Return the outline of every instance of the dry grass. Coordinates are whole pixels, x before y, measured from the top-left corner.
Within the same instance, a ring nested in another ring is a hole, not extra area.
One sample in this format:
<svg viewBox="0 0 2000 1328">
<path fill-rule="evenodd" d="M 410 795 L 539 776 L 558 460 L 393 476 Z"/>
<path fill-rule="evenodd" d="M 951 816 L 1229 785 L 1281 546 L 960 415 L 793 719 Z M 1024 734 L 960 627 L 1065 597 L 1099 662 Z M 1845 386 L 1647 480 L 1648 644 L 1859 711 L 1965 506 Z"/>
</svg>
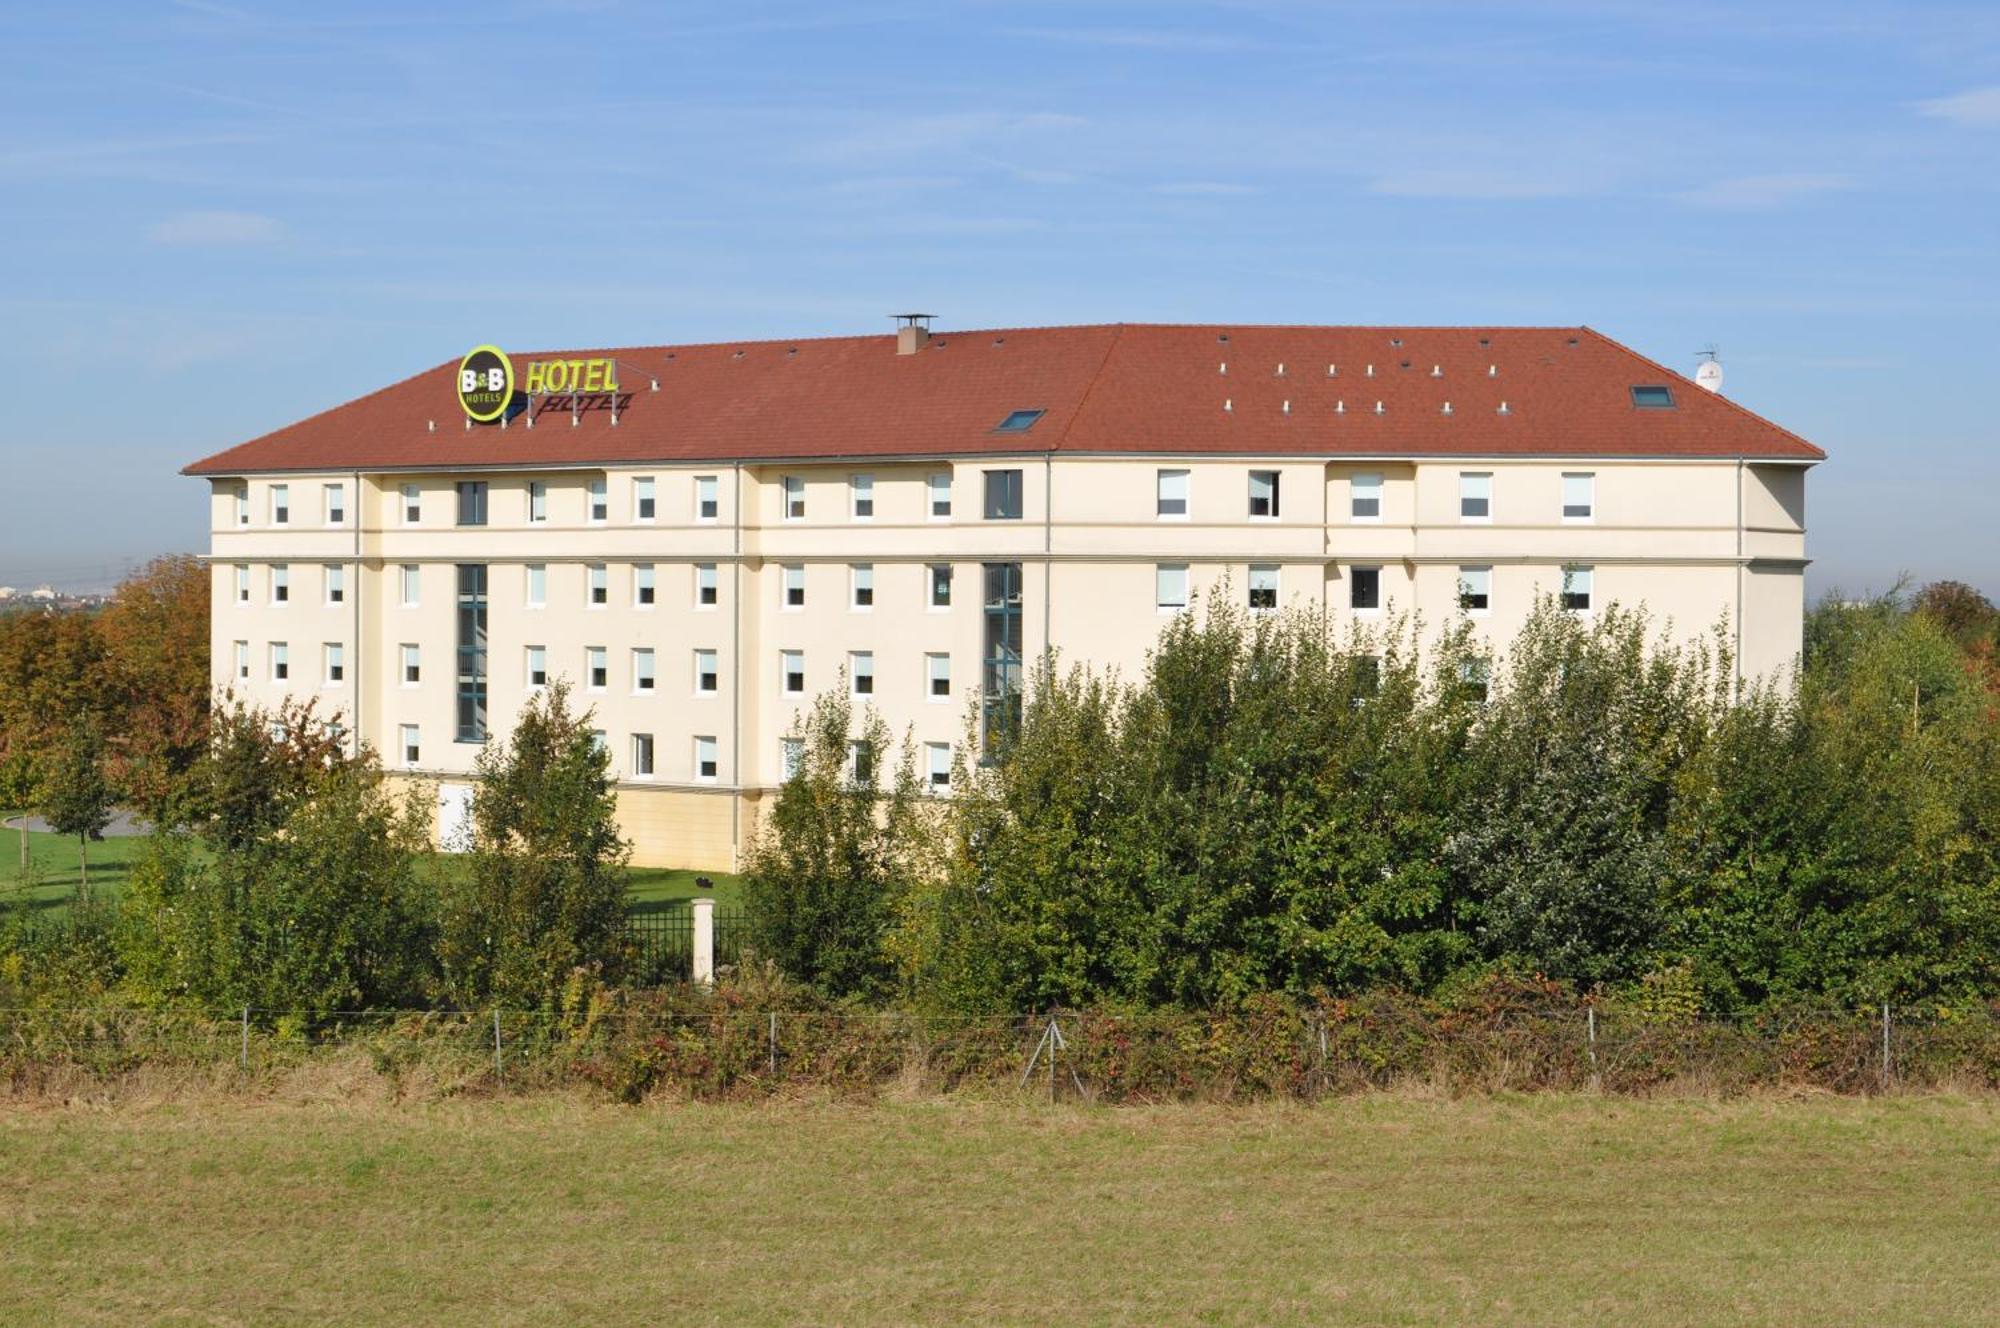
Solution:
<svg viewBox="0 0 2000 1328">
<path fill-rule="evenodd" d="M 567 1098 L 401 1104 L 343 1094 L 358 1085 L 328 1067 L 261 1103 L 175 1091 L 108 1104 L 13 1108 L 0 1122 L 0 1322 L 253 1324 L 888 1323 L 1846 1324 L 1989 1323 L 2000 1293 L 2000 1106 L 1987 1098 L 1691 1100 L 1357 1098 L 1312 1107 L 1093 1109 L 959 1101 L 612 1108 Z"/>
</svg>

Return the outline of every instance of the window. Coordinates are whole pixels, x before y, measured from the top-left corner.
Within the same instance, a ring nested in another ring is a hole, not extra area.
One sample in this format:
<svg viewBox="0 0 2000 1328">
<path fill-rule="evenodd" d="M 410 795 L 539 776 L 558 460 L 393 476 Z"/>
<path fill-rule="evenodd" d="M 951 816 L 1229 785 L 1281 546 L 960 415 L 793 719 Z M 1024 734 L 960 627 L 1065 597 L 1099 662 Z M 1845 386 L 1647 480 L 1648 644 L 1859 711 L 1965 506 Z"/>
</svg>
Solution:
<svg viewBox="0 0 2000 1328">
<path fill-rule="evenodd" d="M 324 518 L 327 525 L 338 526 L 345 524 L 345 485 L 336 483 L 323 485 Z"/>
<path fill-rule="evenodd" d="M 710 736 L 697 736 L 694 740 L 694 750 L 695 778 L 702 782 L 715 782 L 718 777 L 719 761 L 717 740 Z"/>
<path fill-rule="evenodd" d="M 1190 471 L 1183 469 L 1163 469 L 1156 472 L 1156 515 L 1161 518 L 1184 518 L 1188 516 L 1189 480 Z"/>
<path fill-rule="evenodd" d="M 402 763 L 406 768 L 414 768 L 419 765 L 421 758 L 419 726 L 412 724 L 399 725 L 399 746 L 401 751 Z"/>
<path fill-rule="evenodd" d="M 783 518 L 788 521 L 803 520 L 806 514 L 805 480 L 799 476 L 784 476 L 783 481 Z"/>
<path fill-rule="evenodd" d="M 1356 522 L 1375 522 L 1381 520 L 1382 508 L 1383 476 L 1378 473 L 1355 474 L 1350 483 L 1350 520 Z"/>
<path fill-rule="evenodd" d="M 652 607 L 656 601 L 656 577 L 654 564 L 634 564 L 633 569 L 634 602 L 637 607 L 646 608 Z"/>
<path fill-rule="evenodd" d="M 1017 469 L 1005 470 L 989 470 L 984 472 L 985 490 L 984 518 L 991 520 L 1017 520 L 1022 518 L 1022 471 Z"/>
<path fill-rule="evenodd" d="M 588 490 L 588 518 L 591 524 L 605 524 L 608 520 L 608 481 L 604 478 L 597 478 L 589 481 Z"/>
<path fill-rule="evenodd" d="M 401 678 L 402 686 L 413 687 L 420 685 L 421 680 L 420 647 L 415 644 L 406 643 L 401 646 L 402 671 Z"/>
<path fill-rule="evenodd" d="M 402 521 L 404 525 L 413 526 L 421 524 L 421 487 L 416 484 L 403 484 L 401 488 L 401 503 Z"/>
<path fill-rule="evenodd" d="M 696 519 L 702 522 L 715 522 L 719 515 L 718 481 L 716 476 L 698 476 L 694 479 Z"/>
<path fill-rule="evenodd" d="M 405 608 L 416 607 L 420 604 L 421 582 L 421 569 L 419 565 L 405 564 L 400 566 L 400 603 Z"/>
<path fill-rule="evenodd" d="M 803 694 L 805 689 L 805 671 L 804 652 L 800 650 L 787 650 L 781 652 L 780 666 L 781 690 L 786 696 L 798 696 Z"/>
<path fill-rule="evenodd" d="M 460 742 L 484 742 L 487 737 L 487 689 L 488 567 L 484 564 L 461 564 L 456 566 L 456 611 L 457 633 L 456 664 L 456 740 Z"/>
<path fill-rule="evenodd" d="M 1018 726 L 1020 721 L 1023 639 L 1022 567 L 1020 563 L 983 563 L 984 644 L 980 703 L 981 753 L 991 755 Z"/>
<path fill-rule="evenodd" d="M 548 494 L 546 482 L 530 481 L 527 487 L 527 512 L 529 524 L 545 523 L 548 518 Z"/>
<path fill-rule="evenodd" d="M 797 738 L 785 738 L 780 740 L 780 760 L 782 776 L 787 781 L 795 777 L 801 772 L 804 762 L 804 741 Z"/>
<path fill-rule="evenodd" d="M 1469 522 L 1482 522 L 1491 520 L 1491 473 L 1462 472 L 1459 476 L 1461 520 Z"/>
<path fill-rule="evenodd" d="M 933 653 L 925 655 L 928 699 L 934 702 L 946 702 L 951 698 L 950 655 L 942 653 Z"/>
<path fill-rule="evenodd" d="M 591 742 L 593 750 L 598 753 L 608 753 L 609 748 L 607 731 L 600 729 L 593 729 L 591 733 Z"/>
<path fill-rule="evenodd" d="M 538 608 L 546 605 L 546 592 L 547 570 L 545 564 L 528 564 L 525 568 L 525 602 L 527 607 Z"/>
<path fill-rule="evenodd" d="M 695 690 L 697 694 L 715 695 L 719 688 L 719 673 L 718 652 L 711 649 L 698 649 L 694 653 Z"/>
<path fill-rule="evenodd" d="M 1594 568 L 1586 566 L 1565 567 L 1563 577 L 1562 602 L 1564 609 L 1587 614 L 1592 608 L 1592 598 L 1594 582 Z"/>
<path fill-rule="evenodd" d="M 1350 570 L 1350 606 L 1356 613 L 1373 613 L 1381 609 L 1381 570 L 1379 566 L 1352 566 Z"/>
<path fill-rule="evenodd" d="M 586 676 L 588 690 L 602 692 L 608 688 L 608 651 L 604 646 L 586 647 Z"/>
<path fill-rule="evenodd" d="M 934 791 L 945 791 L 949 789 L 951 780 L 951 746 L 945 743 L 927 743 L 928 785 Z"/>
<path fill-rule="evenodd" d="M 235 677 L 240 680 L 247 681 L 250 676 L 250 650 L 248 641 L 238 640 L 234 644 Z"/>
<path fill-rule="evenodd" d="M 1280 569 L 1278 565 L 1268 564 L 1253 564 L 1249 566 L 1248 605 L 1253 612 L 1271 612 L 1279 606 Z"/>
<path fill-rule="evenodd" d="M 655 652 L 650 648 L 634 648 L 631 652 L 631 659 L 633 690 L 635 694 L 651 694 L 655 689 L 656 678 L 655 665 Z"/>
<path fill-rule="evenodd" d="M 937 520 L 947 519 L 952 515 L 951 472 L 933 472 L 927 478 L 928 500 L 928 512 L 930 519 Z"/>
<path fill-rule="evenodd" d="M 1490 661 L 1482 656 L 1463 661 L 1459 666 L 1459 679 L 1476 703 L 1482 705 L 1488 700 L 1490 684 Z"/>
<path fill-rule="evenodd" d="M 849 484 L 850 493 L 851 517 L 855 520 L 870 520 L 874 514 L 874 483 L 872 475 L 857 474 L 851 476 Z"/>
<path fill-rule="evenodd" d="M 287 603 L 289 599 L 289 570 L 287 565 L 273 564 L 270 571 L 271 600 L 273 604 Z"/>
<path fill-rule="evenodd" d="M 334 686 L 342 684 L 344 680 L 344 646 L 340 643 L 325 643 L 324 648 L 324 678 L 327 685 Z"/>
<path fill-rule="evenodd" d="M 271 677 L 273 681 L 287 681 L 289 677 L 289 656 L 287 642 L 273 642 L 270 647 Z"/>
<path fill-rule="evenodd" d="M 1594 518 L 1594 473 L 1564 473 L 1562 477 L 1562 518 L 1565 522 L 1578 523 L 1590 523 Z"/>
<path fill-rule="evenodd" d="M 344 603 L 345 578 L 343 565 L 334 564 L 324 567 L 325 601 L 328 607 Z"/>
<path fill-rule="evenodd" d="M 929 564 L 928 568 L 929 590 L 929 607 L 933 609 L 947 608 L 951 605 L 952 568 L 951 564 Z"/>
<path fill-rule="evenodd" d="M 872 652 L 858 651 L 849 654 L 851 687 L 854 697 L 867 697 L 874 695 L 875 685 L 874 660 Z"/>
<path fill-rule="evenodd" d="M 1673 409 L 1675 405 L 1671 389 L 1663 385 L 1636 385 L 1631 388 L 1631 397 L 1634 407 L 1642 409 Z"/>
<path fill-rule="evenodd" d="M 872 744 L 865 740 L 856 740 L 849 743 L 849 773 L 853 781 L 860 784 L 872 784 L 874 780 L 874 754 Z"/>
<path fill-rule="evenodd" d="M 608 605 L 608 573 L 606 564 L 587 564 L 587 604 L 592 607 L 603 607 Z"/>
<path fill-rule="evenodd" d="M 634 520 L 641 523 L 650 523 L 656 520 L 656 504 L 655 481 L 653 477 L 636 477 L 633 481 Z"/>
<path fill-rule="evenodd" d="M 1468 566 L 1459 568 L 1458 589 L 1460 607 L 1468 613 L 1483 614 L 1490 609 L 1491 571 L 1490 566 Z"/>
<path fill-rule="evenodd" d="M 1250 470 L 1249 478 L 1248 515 L 1252 518 L 1277 518 L 1280 514 L 1280 472 L 1273 470 Z"/>
<path fill-rule="evenodd" d="M 852 609 L 865 611 L 873 607 L 874 600 L 874 577 L 872 564 L 852 564 L 851 569 Z"/>
<path fill-rule="evenodd" d="M 798 609 L 804 607 L 806 600 L 805 569 L 803 565 L 786 565 L 783 569 L 784 593 L 783 604 L 786 609 Z"/>
<path fill-rule="evenodd" d="M 652 735 L 643 733 L 633 733 L 631 740 L 631 765 L 630 772 L 634 778 L 650 779 L 654 774 L 654 741 Z"/>
<path fill-rule="evenodd" d="M 548 681 L 546 647 L 539 645 L 530 645 L 525 648 L 525 677 L 528 688 L 538 690 L 545 687 Z"/>
<path fill-rule="evenodd" d="M 270 488 L 270 502 L 271 524 L 276 525 L 285 525 L 289 523 L 289 486 L 277 483 Z"/>
<path fill-rule="evenodd" d="M 249 565 L 237 564 L 234 569 L 237 602 L 244 604 L 250 603 L 251 594 L 251 577 Z"/>
<path fill-rule="evenodd" d="M 233 495 L 235 522 L 236 526 L 248 526 L 250 522 L 250 505 L 247 483 L 236 488 Z"/>
<path fill-rule="evenodd" d="M 1156 603 L 1160 612 L 1167 613 L 1179 612 L 1187 607 L 1189 594 L 1189 570 L 1187 564 L 1159 564 L 1156 568 Z"/>
<path fill-rule="evenodd" d="M 488 486 L 486 482 L 470 481 L 456 482 L 457 506 L 457 525 L 462 526 L 483 526 L 487 524 L 487 510 Z"/>
<path fill-rule="evenodd" d="M 694 564 L 695 586 L 695 601 L 697 608 L 712 608 L 718 605 L 718 588 L 717 565 L 710 564 Z"/>
<path fill-rule="evenodd" d="M 1024 409 L 1010 412 L 995 429 L 995 433 L 1021 433 L 1030 430 L 1046 412 L 1041 409 Z"/>
</svg>

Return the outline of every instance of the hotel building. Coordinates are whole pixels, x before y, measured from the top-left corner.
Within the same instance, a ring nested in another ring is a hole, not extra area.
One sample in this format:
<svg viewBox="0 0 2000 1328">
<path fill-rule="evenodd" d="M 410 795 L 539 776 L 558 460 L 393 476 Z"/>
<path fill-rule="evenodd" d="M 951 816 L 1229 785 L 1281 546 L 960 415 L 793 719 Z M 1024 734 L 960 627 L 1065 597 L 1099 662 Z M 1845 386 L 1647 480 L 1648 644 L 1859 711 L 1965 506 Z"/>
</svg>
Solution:
<svg viewBox="0 0 2000 1328">
<path fill-rule="evenodd" d="M 1793 434 L 1588 328 L 1094 326 L 935 333 L 914 315 L 893 335 L 502 356 L 490 347 L 191 465 L 211 483 L 214 682 L 259 705 L 309 693 L 395 768 L 436 782 L 445 839 L 463 827 L 474 757 L 538 688 L 567 677 L 607 745 L 637 862 L 730 869 L 785 773 L 797 714 L 838 679 L 916 742 L 925 773 L 943 786 L 970 707 L 1002 706 L 1043 650 L 1136 675 L 1165 617 L 1222 588 L 1253 610 L 1321 604 L 1340 625 L 1411 611 L 1433 626 L 1467 613 L 1499 654 L 1539 594 L 1558 594 L 1574 612 L 1641 603 L 1687 638 L 1727 621 L 1743 677 L 1783 676 L 1802 644 L 1805 472 L 1825 454 Z"/>
</svg>

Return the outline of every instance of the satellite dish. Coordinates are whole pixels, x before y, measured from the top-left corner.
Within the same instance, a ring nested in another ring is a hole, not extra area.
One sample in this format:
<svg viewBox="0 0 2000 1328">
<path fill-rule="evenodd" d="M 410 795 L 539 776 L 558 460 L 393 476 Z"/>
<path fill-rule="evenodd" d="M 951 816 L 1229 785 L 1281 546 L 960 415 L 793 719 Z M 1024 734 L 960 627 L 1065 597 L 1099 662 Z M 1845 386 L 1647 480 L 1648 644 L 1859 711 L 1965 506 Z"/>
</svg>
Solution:
<svg viewBox="0 0 2000 1328">
<path fill-rule="evenodd" d="M 1719 393 L 1723 383 L 1724 373 L 1715 349 L 1711 348 L 1702 352 L 1703 358 L 1695 373 L 1695 381 L 1697 385 L 1712 393 Z"/>
</svg>

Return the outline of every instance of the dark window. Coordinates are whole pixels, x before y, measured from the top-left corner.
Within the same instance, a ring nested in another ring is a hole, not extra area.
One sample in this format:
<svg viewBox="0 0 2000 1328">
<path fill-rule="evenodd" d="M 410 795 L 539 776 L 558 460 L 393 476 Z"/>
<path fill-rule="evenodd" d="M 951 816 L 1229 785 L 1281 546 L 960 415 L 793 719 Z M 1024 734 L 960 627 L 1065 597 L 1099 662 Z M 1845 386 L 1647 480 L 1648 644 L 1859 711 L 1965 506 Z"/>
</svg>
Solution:
<svg viewBox="0 0 2000 1328">
<path fill-rule="evenodd" d="M 985 517 L 990 520 L 1003 519 L 1022 519 L 1022 470 L 985 470 Z"/>
<path fill-rule="evenodd" d="M 950 564 L 931 564 L 929 568 L 930 574 L 930 605 L 934 607 L 948 607 L 951 602 L 952 568 Z"/>
<path fill-rule="evenodd" d="M 1032 428 L 1044 414 L 1045 410 L 1034 409 L 1030 410 L 1017 410 L 1008 414 L 994 430 L 1000 433 L 1016 433 L 1025 432 Z"/>
<path fill-rule="evenodd" d="M 461 564 L 457 569 L 457 741 L 482 742 L 487 738 L 487 567 L 482 564 Z M 461 503 L 464 488 L 461 484 Z"/>
<path fill-rule="evenodd" d="M 788 570 L 786 589 L 786 604 L 790 607 L 802 607 L 805 603 L 805 586 L 802 568 L 797 570 L 796 578 Z"/>
<path fill-rule="evenodd" d="M 1018 726 L 1021 708 L 1022 666 L 1022 568 L 1020 563 L 990 563 L 983 566 L 985 634 L 981 708 L 981 748 L 991 755 Z"/>
<path fill-rule="evenodd" d="M 650 521 L 655 519 L 656 505 L 654 487 L 650 481 L 636 487 L 636 516 L 639 521 Z"/>
<path fill-rule="evenodd" d="M 805 686 L 805 677 L 802 659 L 794 661 L 795 667 L 788 667 L 785 674 L 785 692 L 794 694 L 803 693 Z"/>
<path fill-rule="evenodd" d="M 1249 478 L 1249 501 L 1248 510 L 1250 516 L 1273 518 L 1280 515 L 1280 472 L 1268 470 L 1251 470 Z"/>
<path fill-rule="evenodd" d="M 1381 572 L 1379 567 L 1354 567 L 1350 569 L 1351 592 L 1351 608 L 1358 610 L 1374 610 L 1381 608 L 1380 589 Z"/>
<path fill-rule="evenodd" d="M 461 526 L 482 526 L 487 524 L 487 500 L 488 486 L 486 482 L 458 482 L 456 486 L 458 505 L 457 524 Z"/>
<path fill-rule="evenodd" d="M 853 777 L 857 782 L 867 784 L 872 783 L 874 778 L 874 756 L 872 744 L 863 740 L 851 743 L 851 749 L 853 764 Z"/>
<path fill-rule="evenodd" d="M 602 651 L 593 651 L 590 669 L 590 687 L 604 689 L 608 684 L 608 658 Z"/>
<path fill-rule="evenodd" d="M 1641 385 L 1631 387 L 1631 396 L 1634 407 L 1644 409 L 1672 409 L 1675 404 L 1671 389 L 1662 385 Z"/>
</svg>

